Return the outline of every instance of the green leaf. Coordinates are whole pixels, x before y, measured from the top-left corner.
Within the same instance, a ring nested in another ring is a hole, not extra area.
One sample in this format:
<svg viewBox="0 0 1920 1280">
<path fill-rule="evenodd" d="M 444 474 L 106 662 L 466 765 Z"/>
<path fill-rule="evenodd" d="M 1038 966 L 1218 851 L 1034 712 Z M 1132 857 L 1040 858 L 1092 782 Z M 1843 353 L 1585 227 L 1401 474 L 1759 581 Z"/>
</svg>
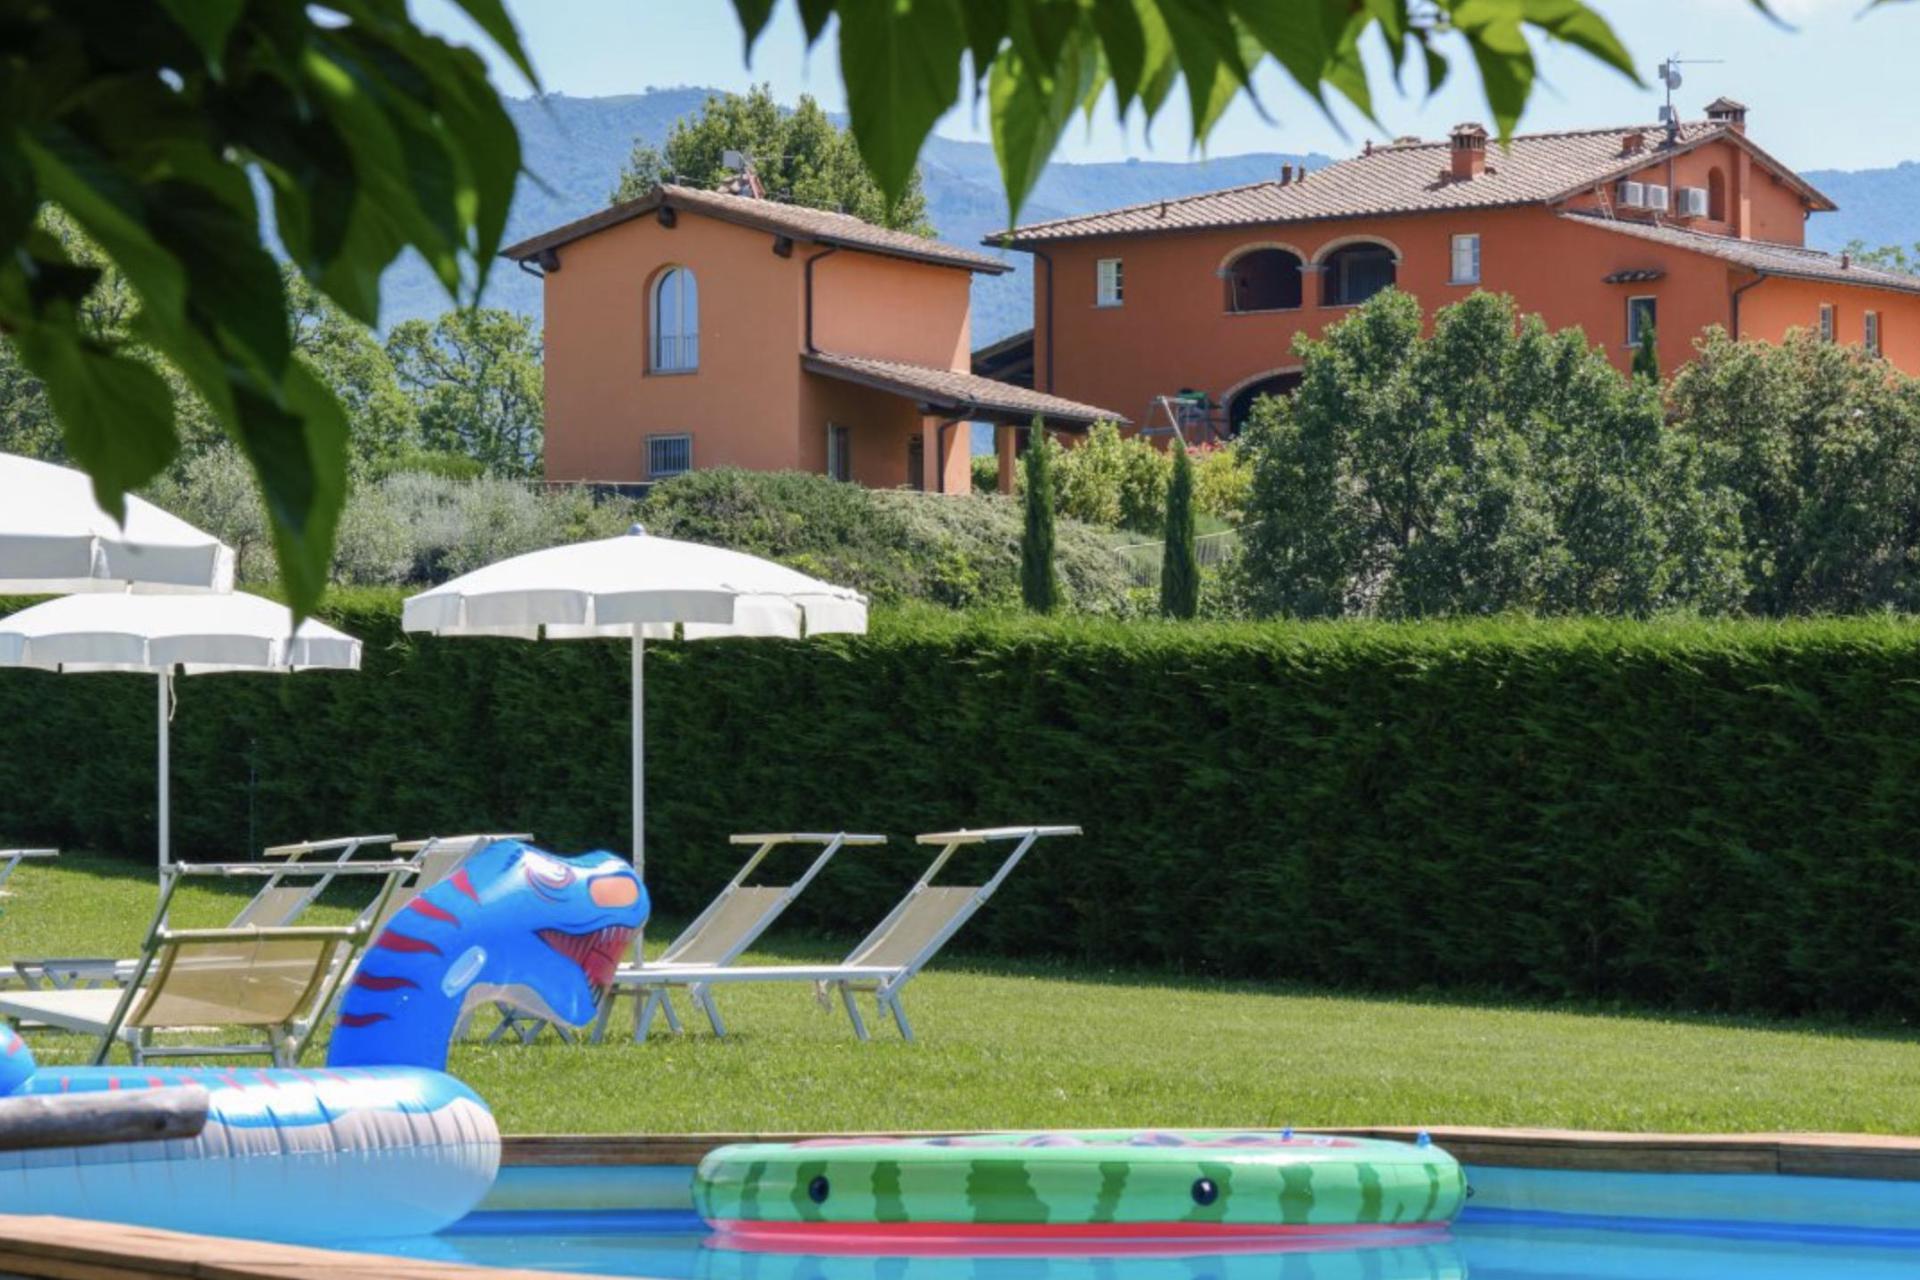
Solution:
<svg viewBox="0 0 1920 1280">
<path fill-rule="evenodd" d="M 1535 73 L 1534 62 L 1521 25 L 1522 0 L 1463 0 L 1453 8 L 1453 22 L 1466 40 L 1482 77 L 1485 94 L 1501 140 L 1511 137 L 1531 90 Z"/>
<path fill-rule="evenodd" d="M 115 519 L 124 519 L 124 494 L 157 476 L 177 452 L 171 392 L 164 379 L 145 363 L 83 339 L 74 328 L 45 324 L 20 327 L 11 336 L 22 362 L 42 380 L 72 458 L 91 476 L 97 501 Z"/>
<path fill-rule="evenodd" d="M 960 6 L 977 87 L 983 81 L 1009 32 L 1010 8 L 1017 0 L 968 0 Z"/>
<path fill-rule="evenodd" d="M 512 19 L 501 0 L 453 0 L 476 23 L 513 62 L 516 67 L 538 92 L 540 85 L 539 78 L 522 44 Z"/>
<path fill-rule="evenodd" d="M 890 205 L 898 201 L 911 184 L 920 149 L 935 123 L 958 99 L 960 59 L 967 37 L 951 0 L 840 0 L 840 57 L 851 123 L 862 156 Z"/>
<path fill-rule="evenodd" d="M 1089 36 L 1075 35 L 1062 50 L 1051 76 L 1031 73 L 1017 52 L 1009 48 L 994 64 L 989 80 L 989 112 L 994 145 L 1008 199 L 1010 226 L 1044 168 L 1066 126 L 1097 81 L 1101 69 L 1098 48 Z"/>
<path fill-rule="evenodd" d="M 773 0 L 734 0 L 734 8 L 742 28 L 744 40 L 743 58 L 750 62 L 754 46 L 769 21 L 773 7 Z"/>
<path fill-rule="evenodd" d="M 252 394 L 240 395 L 236 437 L 253 465 L 268 512 L 281 579 L 296 617 L 312 613 L 327 585 L 334 537 L 347 488 L 347 420 L 331 392 L 302 361 L 293 361 L 281 391 L 286 409 Z"/>
<path fill-rule="evenodd" d="M 217 77 L 221 75 L 228 38 L 245 9 L 247 0 L 161 0 L 161 5 L 170 17 L 190 36 L 206 58 L 209 67 Z"/>
<path fill-rule="evenodd" d="M 1617 70 L 1638 84 L 1644 83 L 1636 70 L 1632 57 L 1605 19 L 1581 0 L 1523 0 L 1522 9 L 1525 22 L 1577 47 Z"/>
<path fill-rule="evenodd" d="M 1138 97 L 1145 77 L 1147 56 L 1146 33 L 1133 0 L 1093 0 L 1089 16 L 1105 57 L 1107 70 L 1113 84 L 1118 112 L 1123 117 L 1131 103 Z"/>
<path fill-rule="evenodd" d="M 836 10 L 836 0 L 797 0 L 797 6 L 801 17 L 806 43 L 810 47 L 817 41 Z"/>
<path fill-rule="evenodd" d="M 1240 35 L 1225 8 L 1208 0 L 1158 0 L 1188 91 L 1195 144 L 1203 143 L 1220 116 L 1242 88 L 1251 93 L 1250 73 L 1243 55 Z"/>
</svg>

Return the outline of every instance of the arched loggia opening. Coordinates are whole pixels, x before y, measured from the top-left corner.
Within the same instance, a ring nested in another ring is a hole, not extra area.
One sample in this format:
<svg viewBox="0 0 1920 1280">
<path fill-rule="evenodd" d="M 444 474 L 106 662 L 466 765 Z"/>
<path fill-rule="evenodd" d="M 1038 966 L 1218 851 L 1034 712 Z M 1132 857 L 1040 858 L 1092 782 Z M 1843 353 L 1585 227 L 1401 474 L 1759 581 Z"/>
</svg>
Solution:
<svg viewBox="0 0 1920 1280">
<path fill-rule="evenodd" d="M 1227 398 L 1228 435 L 1237 438 L 1243 431 L 1256 401 L 1263 396 L 1291 396 L 1301 385 L 1303 374 L 1300 370 L 1288 370 L 1267 375 L 1250 381 L 1231 391 Z"/>
<path fill-rule="evenodd" d="M 1396 282 L 1398 254 L 1390 246 L 1373 241 L 1362 241 L 1341 246 L 1325 256 L 1321 263 L 1322 287 L 1322 304 L 1328 306 L 1358 306 Z"/>
<path fill-rule="evenodd" d="M 1277 246 L 1264 246 L 1240 252 L 1222 268 L 1225 295 L 1224 306 L 1227 313 L 1237 313 L 1297 309 L 1303 303 L 1302 260 L 1298 254 Z"/>
</svg>

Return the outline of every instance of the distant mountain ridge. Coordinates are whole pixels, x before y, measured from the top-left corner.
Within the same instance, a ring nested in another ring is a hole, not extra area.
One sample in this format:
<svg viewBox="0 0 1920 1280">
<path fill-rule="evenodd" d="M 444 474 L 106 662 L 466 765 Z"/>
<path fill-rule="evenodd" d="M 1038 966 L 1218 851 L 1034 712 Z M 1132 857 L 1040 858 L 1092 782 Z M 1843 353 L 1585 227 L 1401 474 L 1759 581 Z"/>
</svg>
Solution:
<svg viewBox="0 0 1920 1280">
<path fill-rule="evenodd" d="M 506 101 L 520 134 L 525 167 L 506 225 L 510 243 L 605 206 L 636 138 L 658 146 L 678 119 L 698 112 L 713 89 L 678 87 L 610 97 L 573 97 L 557 94 Z M 1277 176 L 1282 164 L 1326 165 L 1330 156 L 1272 152 L 1203 159 L 1187 162 L 1055 163 L 1046 170 L 1021 214 L 1025 223 L 1250 183 Z M 1920 161 L 1890 168 L 1858 171 L 1814 170 L 1802 175 L 1842 206 L 1838 213 L 1817 215 L 1809 224 L 1808 243 L 1835 251 L 1857 238 L 1872 246 L 1920 241 Z M 986 144 L 933 137 L 920 157 L 930 216 L 942 239 L 971 247 L 1006 225 L 1004 199 L 994 156 Z M 973 338 L 978 346 L 1031 325 L 1031 258 L 1025 253 L 1008 253 L 1014 271 L 1005 276 L 976 278 L 973 293 Z M 437 315 L 448 306 L 445 295 L 419 260 L 396 263 L 383 280 L 383 323 Z M 539 280 L 501 262 L 490 279 L 485 302 L 538 316 L 541 304 Z"/>
<path fill-rule="evenodd" d="M 520 134 L 526 174 L 519 183 L 507 223 L 508 243 L 604 208 L 637 137 L 658 146 L 678 119 L 698 112 L 713 90 L 695 87 L 651 89 L 639 94 L 604 97 L 547 96 L 506 100 Z M 1053 164 L 1042 178 L 1022 212 L 1022 221 L 1036 221 L 1258 181 L 1278 174 L 1282 163 L 1324 165 L 1328 156 L 1274 153 L 1168 163 L 1140 161 L 1098 164 Z M 991 148 L 985 144 L 934 137 L 922 153 L 921 164 L 930 217 L 943 240 L 977 249 L 983 237 L 1006 226 L 1004 197 Z M 977 277 L 974 287 L 973 336 L 979 345 L 1031 325 L 1030 255 L 1004 254 L 1015 270 L 1004 277 Z M 440 314 L 449 304 L 435 280 L 418 260 L 402 260 L 383 279 L 382 325 Z M 506 263 L 496 264 L 484 302 L 538 316 L 541 303 L 539 280 Z"/>
</svg>

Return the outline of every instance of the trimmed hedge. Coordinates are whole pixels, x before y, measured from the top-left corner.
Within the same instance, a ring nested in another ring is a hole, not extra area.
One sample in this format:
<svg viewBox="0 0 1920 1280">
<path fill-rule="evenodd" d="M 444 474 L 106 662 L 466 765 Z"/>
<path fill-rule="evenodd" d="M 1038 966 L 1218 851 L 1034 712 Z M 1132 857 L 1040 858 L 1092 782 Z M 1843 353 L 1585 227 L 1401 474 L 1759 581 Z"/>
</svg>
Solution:
<svg viewBox="0 0 1920 1280">
<path fill-rule="evenodd" d="M 795 908 L 795 920 L 847 930 L 866 928 L 921 866 L 906 834 L 965 823 L 1080 821 L 1088 837 L 1040 847 L 964 939 L 969 948 L 1393 990 L 1437 986 L 1732 1010 L 1914 1016 L 1920 998 L 1920 625 L 1884 619 L 1797 623 L 1132 624 L 925 613 L 882 613 L 868 638 L 658 645 L 649 650 L 650 876 L 663 909 L 689 912 L 726 877 L 729 830 L 850 827 L 892 833 L 891 849 L 849 852 Z M 627 816 L 626 650 L 618 644 L 412 639 L 397 631 L 397 595 L 353 594 L 328 612 L 369 642 L 362 674 L 181 679 L 175 731 L 178 846 L 204 856 L 238 854 L 248 840 L 248 755 L 257 769 L 257 842 L 362 830 L 419 832 L 527 827 L 558 848 L 624 847 Z M 0 834 L 145 854 L 151 848 L 152 688 L 145 679 L 0 672 Z"/>
</svg>

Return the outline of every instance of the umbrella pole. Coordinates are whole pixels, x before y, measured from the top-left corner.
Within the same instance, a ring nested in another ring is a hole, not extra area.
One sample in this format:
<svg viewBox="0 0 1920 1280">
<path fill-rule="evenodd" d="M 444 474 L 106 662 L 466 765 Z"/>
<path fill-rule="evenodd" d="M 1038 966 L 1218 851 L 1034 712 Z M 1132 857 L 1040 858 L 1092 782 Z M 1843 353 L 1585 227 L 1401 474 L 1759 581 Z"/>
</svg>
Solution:
<svg viewBox="0 0 1920 1280">
<path fill-rule="evenodd" d="M 169 735 L 170 705 L 169 672 L 164 670 L 158 675 L 157 688 L 158 731 L 157 744 L 158 805 L 158 866 L 163 887 L 170 867 L 170 849 L 169 810 L 170 806 L 169 767 Z"/>
<path fill-rule="evenodd" d="M 643 677 L 644 641 L 639 624 L 636 623 L 631 652 L 631 778 L 633 817 L 632 861 L 636 873 L 644 879 L 645 870 L 644 837 L 645 825 L 644 690 Z"/>
</svg>

